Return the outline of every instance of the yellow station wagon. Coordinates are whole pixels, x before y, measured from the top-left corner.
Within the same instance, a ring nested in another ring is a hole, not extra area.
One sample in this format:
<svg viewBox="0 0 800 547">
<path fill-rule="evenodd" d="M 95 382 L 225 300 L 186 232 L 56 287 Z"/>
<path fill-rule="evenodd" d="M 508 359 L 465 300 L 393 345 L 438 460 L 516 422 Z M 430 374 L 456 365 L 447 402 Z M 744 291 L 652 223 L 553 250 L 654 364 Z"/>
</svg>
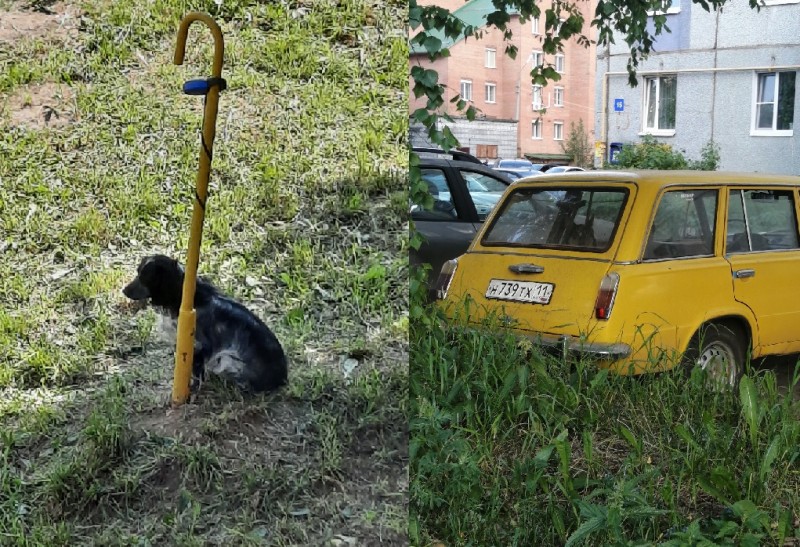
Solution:
<svg viewBox="0 0 800 547">
<path fill-rule="evenodd" d="M 736 385 L 746 358 L 800 352 L 800 242 L 798 236 L 799 177 L 716 172 L 633 171 L 573 173 L 524 179 L 507 190 L 465 254 L 443 265 L 434 291 L 449 314 L 468 306 L 471 322 L 478 323 L 489 314 L 535 342 L 591 357 L 603 366 L 624 374 L 664 370 L 683 362 L 702 366 L 715 381 Z"/>
</svg>

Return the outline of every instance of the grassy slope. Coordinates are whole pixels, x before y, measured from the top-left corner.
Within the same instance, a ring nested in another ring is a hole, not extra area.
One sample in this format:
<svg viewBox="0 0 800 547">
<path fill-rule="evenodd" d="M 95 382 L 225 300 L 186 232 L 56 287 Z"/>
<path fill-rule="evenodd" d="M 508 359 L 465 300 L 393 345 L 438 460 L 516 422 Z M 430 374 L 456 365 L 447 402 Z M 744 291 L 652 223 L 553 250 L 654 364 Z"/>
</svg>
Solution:
<svg viewBox="0 0 800 547">
<path fill-rule="evenodd" d="M 83 15 L 78 30 L 37 33 L 0 45 L 0 101 L 7 106 L 48 81 L 65 85 L 72 99 L 64 103 L 61 123 L 42 129 L 18 127 L 9 105 L 0 112 L 0 484 L 0 544 L 276 545 L 405 543 L 407 515 L 407 278 L 405 208 L 407 54 L 403 2 L 373 4 L 364 1 L 266 3 L 161 1 L 66 4 Z M 193 8 L 210 12 L 221 25 L 226 39 L 225 75 L 229 88 L 221 96 L 209 205 L 201 256 L 201 272 L 253 307 L 273 327 L 291 356 L 290 386 L 276 395 L 244 399 L 224 385 L 206 384 L 196 404 L 167 411 L 172 366 L 171 345 L 156 336 L 153 313 L 130 308 L 119 291 L 143 254 L 158 252 L 185 256 L 203 100 L 179 93 L 183 81 L 209 72 L 212 40 L 200 23 L 191 28 L 185 69 L 171 65 L 177 20 Z M 2 9 L 31 10 L 34 6 L 3 1 Z"/>
<path fill-rule="evenodd" d="M 480 334 L 454 324 L 444 327 L 430 310 L 412 320 L 410 337 L 411 415 L 411 543 L 427 544 L 438 539 L 449 545 L 707 545 L 797 545 L 800 540 L 800 401 L 788 390 L 779 388 L 773 370 L 751 370 L 738 392 L 714 393 L 705 386 L 699 370 L 688 376 L 679 371 L 638 378 L 610 375 L 591 365 L 553 358 L 503 335 Z"/>
</svg>

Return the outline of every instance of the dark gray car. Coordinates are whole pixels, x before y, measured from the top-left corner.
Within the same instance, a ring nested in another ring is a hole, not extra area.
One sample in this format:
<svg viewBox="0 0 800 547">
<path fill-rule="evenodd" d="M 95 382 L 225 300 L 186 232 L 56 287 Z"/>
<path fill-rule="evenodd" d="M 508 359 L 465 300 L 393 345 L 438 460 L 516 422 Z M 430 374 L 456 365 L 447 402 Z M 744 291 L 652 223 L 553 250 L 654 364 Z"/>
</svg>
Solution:
<svg viewBox="0 0 800 547">
<path fill-rule="evenodd" d="M 418 231 L 425 240 L 418 251 L 411 249 L 410 260 L 413 265 L 428 263 L 432 266 L 429 281 L 434 282 L 444 262 L 464 253 L 482 224 L 505 190 L 512 182 L 505 175 L 478 163 L 446 159 L 421 157 L 420 162 L 421 175 L 434 199 L 433 210 L 425 210 L 414 204 L 411 208 L 411 217 Z"/>
</svg>

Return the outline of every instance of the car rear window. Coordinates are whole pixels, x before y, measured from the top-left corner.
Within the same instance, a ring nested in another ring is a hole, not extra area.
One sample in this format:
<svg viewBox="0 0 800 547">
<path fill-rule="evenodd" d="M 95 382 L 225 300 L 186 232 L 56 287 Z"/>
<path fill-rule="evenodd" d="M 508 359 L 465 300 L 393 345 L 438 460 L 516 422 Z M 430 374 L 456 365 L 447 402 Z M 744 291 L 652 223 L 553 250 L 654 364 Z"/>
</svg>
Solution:
<svg viewBox="0 0 800 547">
<path fill-rule="evenodd" d="M 558 187 L 519 188 L 509 194 L 482 240 L 483 246 L 505 246 L 585 250 L 592 252 L 603 252 L 611 246 L 628 194 L 624 188 Z"/>
<path fill-rule="evenodd" d="M 665 192 L 659 202 L 653 222 L 643 258 L 649 260 L 710 256 L 714 254 L 715 225 L 718 191 L 714 189 L 710 190 L 682 189 Z"/>
<path fill-rule="evenodd" d="M 498 166 L 505 168 L 518 169 L 528 169 L 532 167 L 532 163 L 528 161 L 522 160 L 501 160 Z"/>
</svg>

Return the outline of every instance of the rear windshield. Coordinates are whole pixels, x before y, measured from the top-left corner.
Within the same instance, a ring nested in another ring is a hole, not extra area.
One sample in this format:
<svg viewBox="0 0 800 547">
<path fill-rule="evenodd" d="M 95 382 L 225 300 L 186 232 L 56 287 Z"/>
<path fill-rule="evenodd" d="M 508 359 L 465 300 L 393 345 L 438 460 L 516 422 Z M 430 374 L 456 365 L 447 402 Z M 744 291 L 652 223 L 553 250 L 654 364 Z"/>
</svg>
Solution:
<svg viewBox="0 0 800 547">
<path fill-rule="evenodd" d="M 560 186 L 552 187 L 520 188 L 510 193 L 482 239 L 483 246 L 508 246 L 565 249 L 578 249 L 593 252 L 604 252 L 611 246 L 628 193 L 624 188 L 574 188 Z"/>
</svg>

